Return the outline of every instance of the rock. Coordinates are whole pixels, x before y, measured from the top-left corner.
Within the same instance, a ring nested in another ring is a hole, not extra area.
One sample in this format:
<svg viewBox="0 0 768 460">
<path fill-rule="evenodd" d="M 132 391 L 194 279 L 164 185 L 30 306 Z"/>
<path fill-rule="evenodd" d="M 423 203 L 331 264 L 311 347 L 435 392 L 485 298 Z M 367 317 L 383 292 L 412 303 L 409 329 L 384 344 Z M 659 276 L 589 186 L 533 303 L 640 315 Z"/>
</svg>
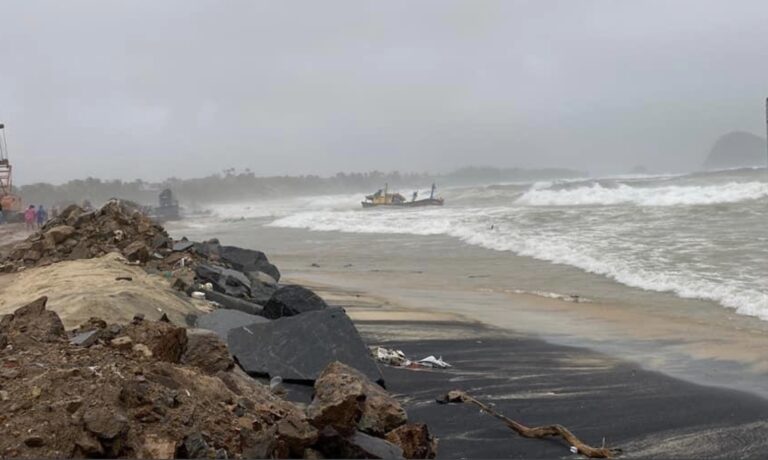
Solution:
<svg viewBox="0 0 768 460">
<path fill-rule="evenodd" d="M 133 340 L 129 337 L 125 336 L 121 336 L 114 339 L 110 341 L 110 345 L 116 348 L 123 350 L 131 350 L 133 346 Z"/>
<path fill-rule="evenodd" d="M 54 312 L 46 309 L 47 297 L 41 297 L 29 304 L 18 309 L 9 315 L 5 315 L 0 323 L 0 333 L 6 334 L 10 340 L 10 338 L 21 341 L 33 341 L 52 342 L 60 340 L 66 337 L 64 327 L 58 315 Z"/>
<path fill-rule="evenodd" d="M 399 402 L 378 385 L 373 383 L 357 370 L 338 362 L 334 362 L 328 365 L 316 381 L 314 387 L 314 398 L 307 411 L 313 425 L 320 429 L 329 424 L 342 433 L 358 430 L 380 437 L 407 422 L 407 415 Z"/>
<path fill-rule="evenodd" d="M 276 438 L 276 428 L 274 425 L 258 432 L 250 429 L 245 429 L 240 431 L 240 443 L 242 447 L 242 452 L 243 458 L 262 459 L 275 458 L 274 454 L 278 446 L 278 442 Z"/>
<path fill-rule="evenodd" d="M 234 297 L 250 297 L 250 280 L 242 273 L 238 271 L 211 265 L 203 265 L 196 267 L 195 272 L 197 279 L 201 282 L 211 282 L 215 291 Z"/>
<path fill-rule="evenodd" d="M 765 166 L 766 154 L 766 139 L 748 132 L 739 131 L 735 131 L 726 134 L 717 139 L 706 159 L 704 165 L 704 169 L 719 169 L 758 166 Z"/>
<path fill-rule="evenodd" d="M 94 344 L 100 337 L 100 330 L 97 329 L 84 332 L 77 335 L 70 339 L 70 344 L 73 345 L 83 347 L 88 347 Z"/>
<path fill-rule="evenodd" d="M 203 293 L 206 300 L 212 301 L 218 303 L 222 308 L 240 311 L 252 315 L 261 315 L 263 311 L 263 307 L 259 304 L 243 299 L 212 291 L 204 291 Z"/>
<path fill-rule="evenodd" d="M 363 433 L 357 432 L 348 436 L 343 436 L 331 427 L 327 427 L 320 432 L 320 437 L 317 444 L 318 449 L 327 457 L 332 458 L 363 459 L 403 459 L 403 451 L 397 446 L 385 440 L 377 438 Z"/>
<path fill-rule="evenodd" d="M 285 381 L 315 381 L 328 364 L 338 361 L 357 369 L 370 379 L 383 385 L 383 378 L 377 365 L 371 358 L 367 349 L 350 319 L 341 308 L 330 308 L 325 310 L 309 312 L 297 316 L 282 318 L 268 323 L 254 324 L 231 330 L 228 336 L 230 351 L 244 370 L 253 375 L 281 376 Z"/>
<path fill-rule="evenodd" d="M 175 252 L 181 252 L 186 251 L 192 248 L 194 248 L 193 247 L 195 243 L 191 241 L 185 240 L 180 240 L 182 241 L 177 241 L 173 243 L 172 250 Z"/>
<path fill-rule="evenodd" d="M 271 276 L 263 272 L 259 271 L 246 271 L 242 273 L 244 273 L 248 279 L 251 281 L 252 287 L 254 283 L 265 284 L 273 289 L 277 289 L 278 285 L 277 281 Z"/>
<path fill-rule="evenodd" d="M 34 435 L 28 437 L 24 439 L 24 444 L 30 447 L 34 448 L 41 447 L 45 445 L 45 441 L 42 437 Z"/>
<path fill-rule="evenodd" d="M 293 316 L 310 311 L 323 310 L 327 308 L 325 301 L 312 291 L 299 285 L 287 285 L 276 290 L 264 307 L 264 316 L 268 318 L 273 319 L 289 316 Z"/>
<path fill-rule="evenodd" d="M 126 326 L 124 333 L 131 338 L 134 344 L 134 349 L 139 344 L 145 345 L 151 353 L 153 357 L 160 360 L 178 363 L 185 349 L 187 343 L 186 328 L 177 327 L 169 323 L 143 320 L 137 323 L 132 323 Z"/>
<path fill-rule="evenodd" d="M 397 428 L 386 435 L 386 440 L 400 447 L 403 451 L 405 457 L 411 459 L 432 459 L 436 457 L 437 453 L 437 440 L 431 436 L 427 427 L 425 424 L 407 424 Z"/>
<path fill-rule="evenodd" d="M 219 255 L 222 261 L 229 263 L 235 269 L 244 272 L 260 271 L 267 274 L 277 281 L 279 281 L 281 275 L 277 267 L 270 263 L 264 253 L 260 251 L 240 248 L 233 246 L 221 246 L 219 249 Z"/>
<path fill-rule="evenodd" d="M 141 443 L 142 447 L 140 458 L 159 459 L 171 459 L 175 458 L 177 446 L 176 441 L 156 434 L 148 434 Z"/>
<path fill-rule="evenodd" d="M 146 263 L 149 259 L 150 255 L 150 251 L 146 244 L 142 241 L 135 241 L 130 244 L 124 249 L 123 248 L 122 254 L 130 261 L 137 261 L 142 263 Z"/>
<path fill-rule="evenodd" d="M 49 238 L 53 243 L 58 244 L 63 242 L 75 234 L 75 228 L 67 225 L 59 225 L 50 229 L 45 232 L 45 237 Z"/>
<path fill-rule="evenodd" d="M 234 366 L 234 362 L 229 353 L 227 346 L 217 334 L 216 332 L 203 329 L 189 329 L 187 332 L 187 344 L 181 359 L 181 363 L 197 367 L 209 374 L 214 374 L 220 371 L 226 371 L 230 369 Z"/>
<path fill-rule="evenodd" d="M 213 331 L 223 340 L 227 341 L 227 336 L 230 330 L 247 325 L 257 323 L 266 323 L 271 321 L 263 317 L 245 313 L 241 311 L 223 309 L 219 309 L 197 318 L 196 323 L 196 327 Z"/>
<path fill-rule="evenodd" d="M 74 414 L 83 405 L 83 399 L 78 397 L 65 403 L 65 410 L 70 414 Z"/>
<path fill-rule="evenodd" d="M 177 454 L 178 458 L 197 459 L 202 458 L 206 458 L 210 448 L 209 446 L 199 431 L 185 437 L 182 443 L 179 447 Z"/>
<path fill-rule="evenodd" d="M 92 435 L 86 432 L 84 432 L 75 442 L 75 444 L 78 454 L 74 455 L 75 457 L 84 458 L 98 458 L 104 456 L 104 450 L 100 442 Z"/>
<path fill-rule="evenodd" d="M 128 420 L 123 414 L 114 412 L 102 407 L 89 408 L 83 415 L 83 420 L 86 429 L 100 439 L 107 440 L 112 440 L 125 434 L 129 430 Z"/>
</svg>

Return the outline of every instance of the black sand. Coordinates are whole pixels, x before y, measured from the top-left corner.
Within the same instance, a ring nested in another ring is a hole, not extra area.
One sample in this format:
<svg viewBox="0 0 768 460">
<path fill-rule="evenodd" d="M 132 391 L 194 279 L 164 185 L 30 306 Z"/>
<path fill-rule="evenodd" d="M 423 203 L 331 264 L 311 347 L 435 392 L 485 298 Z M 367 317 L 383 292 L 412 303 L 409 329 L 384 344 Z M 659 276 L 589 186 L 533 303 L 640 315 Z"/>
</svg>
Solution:
<svg viewBox="0 0 768 460">
<path fill-rule="evenodd" d="M 402 349 L 412 359 L 438 354 L 455 367 L 449 370 L 410 370 L 382 366 L 388 389 L 405 401 L 410 420 L 426 422 L 440 441 L 440 458 L 575 458 L 564 442 L 552 440 L 532 440 L 519 437 L 497 420 L 468 405 L 438 405 L 434 399 L 453 389 L 464 390 L 510 417 L 529 426 L 558 423 L 565 425 L 590 445 L 601 445 L 604 436 L 607 446 L 624 448 L 624 458 L 767 458 L 768 447 L 768 401 L 756 396 L 736 391 L 692 384 L 584 349 L 554 345 L 535 338 L 514 336 L 470 324 L 444 323 L 378 322 L 357 322 L 367 342 Z M 410 340 L 397 337 L 430 336 L 436 329 L 449 336 L 477 338 Z"/>
</svg>

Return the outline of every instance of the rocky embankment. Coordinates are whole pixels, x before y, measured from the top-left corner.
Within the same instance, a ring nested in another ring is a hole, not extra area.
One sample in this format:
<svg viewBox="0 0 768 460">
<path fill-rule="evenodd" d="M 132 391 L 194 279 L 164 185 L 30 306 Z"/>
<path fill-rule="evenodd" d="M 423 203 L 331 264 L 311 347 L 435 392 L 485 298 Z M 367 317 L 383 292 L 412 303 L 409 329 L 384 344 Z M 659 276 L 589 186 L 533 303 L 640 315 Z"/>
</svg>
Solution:
<svg viewBox="0 0 768 460">
<path fill-rule="evenodd" d="M 160 312 L 155 319 L 139 312 L 123 322 L 92 317 L 68 332 L 64 327 L 68 310 L 60 310 L 45 297 L 34 299 L 0 320 L 0 457 L 196 458 L 434 458 L 436 443 L 424 424 L 410 423 L 400 403 L 386 392 L 382 375 L 345 311 L 328 305 L 318 295 L 301 286 L 280 284 L 280 272 L 262 252 L 221 245 L 216 240 L 203 243 L 170 240 L 165 231 L 128 204 L 115 200 L 90 213 L 73 206 L 14 248 L 2 263 L 3 271 L 29 274 L 81 259 L 123 256 L 122 263 L 141 267 L 145 272 L 166 278 L 191 307 L 181 323 Z M 283 400 L 283 381 L 313 386 L 312 401 L 307 405 Z M 112 307 L 130 311 L 130 301 Z M 268 386 L 253 377 L 271 379 Z"/>
</svg>

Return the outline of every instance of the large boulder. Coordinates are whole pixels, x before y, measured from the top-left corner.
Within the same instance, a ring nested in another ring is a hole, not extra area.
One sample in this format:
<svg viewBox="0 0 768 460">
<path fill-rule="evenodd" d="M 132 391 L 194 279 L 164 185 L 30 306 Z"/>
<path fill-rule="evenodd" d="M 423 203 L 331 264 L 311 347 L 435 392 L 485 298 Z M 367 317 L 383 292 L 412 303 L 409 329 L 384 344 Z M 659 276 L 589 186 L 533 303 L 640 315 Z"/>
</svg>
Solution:
<svg viewBox="0 0 768 460">
<path fill-rule="evenodd" d="M 314 398 L 307 411 L 312 423 L 320 429 L 329 425 L 341 433 L 359 430 L 372 435 L 382 437 L 391 431 L 407 423 L 407 415 L 399 402 L 378 385 L 373 383 L 357 370 L 338 362 L 333 362 L 327 366 L 315 383 L 314 388 Z"/>
<path fill-rule="evenodd" d="M 264 316 L 271 319 L 297 315 L 307 312 L 326 309 L 328 307 L 324 300 L 312 291 L 300 285 L 285 285 L 276 290 L 264 307 Z"/>
<path fill-rule="evenodd" d="M 230 330 L 254 323 L 265 323 L 271 321 L 263 317 L 249 314 L 235 310 L 219 309 L 205 315 L 198 317 L 196 321 L 196 327 L 212 331 L 216 333 L 221 339 L 226 341 Z"/>
<path fill-rule="evenodd" d="M 316 380 L 329 363 L 337 361 L 348 365 L 358 370 L 371 380 L 383 385 L 383 378 L 377 365 L 371 358 L 367 348 L 363 342 L 352 322 L 342 308 L 329 308 L 324 310 L 308 312 L 300 315 L 278 319 L 269 323 L 253 324 L 231 330 L 228 336 L 230 351 L 244 370 L 253 375 L 279 376 L 288 381 L 310 382 Z"/>
<path fill-rule="evenodd" d="M 7 336 L 10 340 L 41 342 L 54 342 L 64 339 L 66 335 L 62 321 L 55 312 L 46 309 L 47 297 L 43 296 L 27 305 L 19 308 L 12 313 L 0 318 L 0 334 Z"/>
<path fill-rule="evenodd" d="M 190 329 L 186 331 L 187 337 L 187 345 L 181 357 L 181 363 L 197 367 L 207 373 L 212 374 L 222 371 L 226 371 L 230 369 L 234 366 L 234 362 L 225 343 L 214 331 L 203 329 Z"/>
<path fill-rule="evenodd" d="M 387 434 L 385 439 L 401 448 L 405 457 L 411 459 L 432 459 L 436 457 L 437 453 L 437 440 L 430 434 L 426 424 L 408 424 L 399 427 Z"/>
<path fill-rule="evenodd" d="M 263 252 L 255 250 L 241 248 L 233 246 L 221 246 L 219 249 L 219 255 L 222 261 L 226 262 L 231 265 L 234 269 L 244 272 L 250 272 L 257 271 L 266 273 L 277 281 L 279 281 L 281 275 L 277 267 L 269 262 L 266 256 Z"/>
<path fill-rule="evenodd" d="M 250 280 L 241 272 L 213 265 L 207 265 L 203 264 L 196 267 L 195 271 L 197 279 L 201 282 L 211 282 L 215 291 L 234 297 L 250 297 Z"/>
</svg>

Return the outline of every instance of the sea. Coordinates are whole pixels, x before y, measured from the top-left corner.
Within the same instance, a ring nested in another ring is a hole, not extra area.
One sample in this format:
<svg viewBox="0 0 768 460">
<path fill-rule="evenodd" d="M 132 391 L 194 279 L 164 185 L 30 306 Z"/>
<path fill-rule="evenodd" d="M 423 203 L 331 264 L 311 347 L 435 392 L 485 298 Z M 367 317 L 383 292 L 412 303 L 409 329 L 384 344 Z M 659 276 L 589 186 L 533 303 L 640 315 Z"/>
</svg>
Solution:
<svg viewBox="0 0 768 460">
<path fill-rule="evenodd" d="M 628 175 L 550 181 L 504 183 L 442 188 L 439 193 L 445 200 L 445 206 L 403 209 L 376 208 L 361 209 L 361 193 L 217 204 L 207 206 L 217 220 L 252 221 L 255 225 L 273 228 L 299 229 L 331 235 L 354 234 L 397 237 L 404 239 L 439 235 L 459 244 L 479 247 L 505 254 L 531 258 L 551 264 L 568 266 L 641 290 L 670 293 L 681 298 L 709 300 L 740 314 L 768 320 L 768 173 L 765 169 L 754 168 L 688 174 Z M 540 295 L 561 296 L 554 279 Z M 400 192 L 409 197 L 413 190 L 407 189 Z M 419 190 L 420 196 L 429 195 L 429 190 Z M 560 291 L 574 291 L 571 285 Z"/>
</svg>

